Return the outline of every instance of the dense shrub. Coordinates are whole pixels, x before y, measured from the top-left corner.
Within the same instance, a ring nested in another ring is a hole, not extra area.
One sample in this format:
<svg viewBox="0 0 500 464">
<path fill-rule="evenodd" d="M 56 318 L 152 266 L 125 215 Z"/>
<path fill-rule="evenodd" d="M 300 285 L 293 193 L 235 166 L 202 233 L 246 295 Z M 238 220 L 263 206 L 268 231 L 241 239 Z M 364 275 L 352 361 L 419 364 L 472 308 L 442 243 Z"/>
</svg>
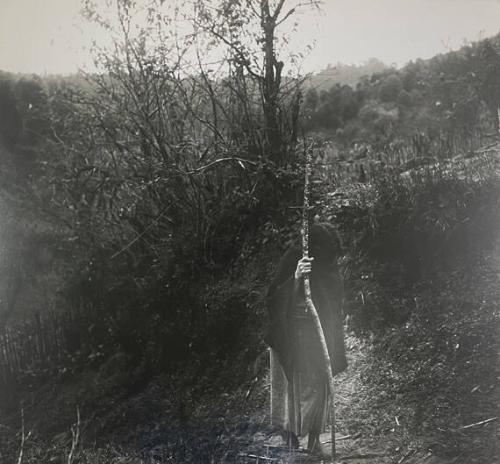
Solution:
<svg viewBox="0 0 500 464">
<path fill-rule="evenodd" d="M 464 159 L 433 165 L 404 172 L 395 168 L 386 168 L 376 176 L 372 186 L 364 188 L 353 194 L 353 201 L 349 207 L 333 208 L 349 247 L 346 274 L 349 290 L 348 306 L 354 313 L 357 326 L 366 328 L 403 321 L 415 307 L 413 296 L 417 286 L 434 279 L 439 273 L 460 265 L 467 265 L 468 261 L 491 242 L 498 224 L 497 214 L 500 195 L 500 183 L 494 169 L 494 159 L 480 156 L 473 159 Z"/>
<path fill-rule="evenodd" d="M 403 84 L 398 75 L 393 74 L 382 80 L 384 81 L 380 84 L 379 95 L 381 102 L 395 102 L 403 88 Z"/>
</svg>

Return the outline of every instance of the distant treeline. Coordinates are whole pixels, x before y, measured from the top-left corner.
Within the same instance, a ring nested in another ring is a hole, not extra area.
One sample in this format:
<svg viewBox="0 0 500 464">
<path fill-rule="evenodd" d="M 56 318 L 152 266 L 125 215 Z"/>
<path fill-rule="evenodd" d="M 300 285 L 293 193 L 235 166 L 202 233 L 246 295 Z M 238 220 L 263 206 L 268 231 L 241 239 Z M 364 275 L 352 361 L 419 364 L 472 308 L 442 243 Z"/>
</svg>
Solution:
<svg viewBox="0 0 500 464">
<path fill-rule="evenodd" d="M 304 97 L 304 124 L 307 130 L 335 136 L 336 140 L 348 145 L 357 142 L 363 142 L 381 146 L 403 139 L 409 139 L 423 134 L 431 139 L 451 138 L 458 134 L 466 136 L 481 126 L 485 132 L 496 132 L 499 126 L 498 111 L 500 104 L 500 36 L 463 47 L 458 51 L 436 56 L 429 60 L 419 60 L 410 63 L 400 70 L 389 68 L 363 77 L 354 85 L 335 83 L 325 90 L 328 79 L 319 86 L 309 88 Z"/>
<path fill-rule="evenodd" d="M 336 85 L 347 85 L 354 87 L 365 77 L 388 70 L 388 66 L 380 60 L 376 58 L 371 58 L 363 64 L 350 64 L 338 63 L 334 65 L 330 64 L 324 69 L 311 75 L 306 82 L 306 86 L 313 88 L 318 92 L 327 91 L 332 87 Z"/>
</svg>

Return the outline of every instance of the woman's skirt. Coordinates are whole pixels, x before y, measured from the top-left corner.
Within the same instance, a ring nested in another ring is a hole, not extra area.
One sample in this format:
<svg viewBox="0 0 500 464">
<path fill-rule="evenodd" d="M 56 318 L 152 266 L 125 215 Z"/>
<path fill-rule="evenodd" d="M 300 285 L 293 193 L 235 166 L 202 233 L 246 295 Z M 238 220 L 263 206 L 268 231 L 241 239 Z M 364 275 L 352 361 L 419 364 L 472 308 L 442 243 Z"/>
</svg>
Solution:
<svg viewBox="0 0 500 464">
<path fill-rule="evenodd" d="M 325 370 L 321 347 L 315 327 L 310 318 L 297 316 L 294 320 L 293 364 L 291 378 L 287 378 L 275 352 L 271 347 L 270 352 L 271 398 L 271 419 L 273 424 L 287 431 L 293 432 L 298 436 L 304 436 L 310 432 L 319 433 L 324 431 L 327 420 L 329 408 L 329 393 L 327 376 Z"/>
</svg>

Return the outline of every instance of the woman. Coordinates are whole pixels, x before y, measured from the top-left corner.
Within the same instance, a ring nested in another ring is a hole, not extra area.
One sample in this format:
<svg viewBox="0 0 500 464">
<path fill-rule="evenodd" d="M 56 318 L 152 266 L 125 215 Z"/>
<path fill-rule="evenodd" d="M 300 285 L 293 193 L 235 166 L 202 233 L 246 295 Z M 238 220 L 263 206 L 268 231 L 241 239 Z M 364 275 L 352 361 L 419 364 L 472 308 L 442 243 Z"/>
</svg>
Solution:
<svg viewBox="0 0 500 464">
<path fill-rule="evenodd" d="M 281 428 L 289 445 L 298 447 L 298 438 L 308 434 L 308 448 L 311 452 L 322 453 L 319 437 L 325 426 L 329 408 L 328 380 L 324 364 L 320 342 L 311 315 L 307 311 L 302 280 L 304 275 L 310 274 L 312 300 L 317 310 L 325 336 L 334 375 L 347 367 L 346 362 L 341 308 L 343 297 L 343 287 L 337 263 L 341 250 L 340 241 L 336 232 L 329 224 L 316 224 L 310 227 L 310 258 L 302 258 L 301 248 L 298 243 L 290 247 L 282 258 L 268 293 L 268 308 L 270 319 L 270 327 L 266 340 L 271 348 L 271 414 L 273 423 Z"/>
</svg>

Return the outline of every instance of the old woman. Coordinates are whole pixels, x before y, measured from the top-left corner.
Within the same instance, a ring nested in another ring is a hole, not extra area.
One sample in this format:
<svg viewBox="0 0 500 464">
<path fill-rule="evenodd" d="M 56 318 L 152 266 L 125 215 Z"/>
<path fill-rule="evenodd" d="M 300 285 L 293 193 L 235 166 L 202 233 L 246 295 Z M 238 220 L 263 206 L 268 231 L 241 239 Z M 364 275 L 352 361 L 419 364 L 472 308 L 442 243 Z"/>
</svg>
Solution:
<svg viewBox="0 0 500 464">
<path fill-rule="evenodd" d="M 325 336 L 334 375 L 347 367 L 344 344 L 342 314 L 343 287 L 337 262 L 341 249 L 338 233 L 328 224 L 316 224 L 310 227 L 310 258 L 303 258 L 299 242 L 289 248 L 282 258 L 268 292 L 268 306 L 270 325 L 266 339 L 271 348 L 271 414 L 273 423 L 282 429 L 285 438 L 290 446 L 299 447 L 298 437 L 308 436 L 308 449 L 315 453 L 322 453 L 319 435 L 325 428 L 329 407 L 329 396 L 328 381 L 319 339 L 311 315 L 306 308 L 303 283 L 303 275 L 310 274 L 312 299 L 318 313 Z"/>
</svg>

